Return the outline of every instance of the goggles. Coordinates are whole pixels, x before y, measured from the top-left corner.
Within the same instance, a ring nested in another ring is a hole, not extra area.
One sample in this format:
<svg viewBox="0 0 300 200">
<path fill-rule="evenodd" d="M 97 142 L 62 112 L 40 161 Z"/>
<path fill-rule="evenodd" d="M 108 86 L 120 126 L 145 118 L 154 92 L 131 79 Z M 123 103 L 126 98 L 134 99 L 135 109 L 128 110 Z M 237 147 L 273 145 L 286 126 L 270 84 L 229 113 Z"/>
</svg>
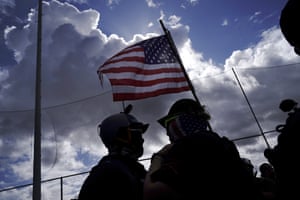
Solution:
<svg viewBox="0 0 300 200">
<path fill-rule="evenodd" d="M 121 126 L 120 131 L 116 138 L 117 140 L 122 142 L 125 143 L 133 143 L 142 139 L 142 134 L 147 130 L 148 126 L 148 124 L 136 123 L 134 123 L 127 127 L 122 127 Z"/>
</svg>

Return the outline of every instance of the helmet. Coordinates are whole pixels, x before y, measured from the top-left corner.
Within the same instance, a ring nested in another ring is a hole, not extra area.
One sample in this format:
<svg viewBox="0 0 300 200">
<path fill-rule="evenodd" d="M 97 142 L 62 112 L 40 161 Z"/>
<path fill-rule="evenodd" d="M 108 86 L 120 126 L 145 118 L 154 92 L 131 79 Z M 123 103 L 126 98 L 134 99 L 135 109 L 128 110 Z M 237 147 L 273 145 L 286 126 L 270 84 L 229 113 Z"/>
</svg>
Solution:
<svg viewBox="0 0 300 200">
<path fill-rule="evenodd" d="M 286 99 L 284 100 L 280 103 L 279 108 L 284 112 L 288 112 L 292 110 L 298 103 L 292 99 Z"/>
<path fill-rule="evenodd" d="M 300 14 L 299 11 L 300 6 L 300 2 L 297 0 L 289 0 L 284 7 L 281 12 L 280 20 L 279 22 L 281 30 L 285 38 L 294 49 L 295 53 L 300 56 L 300 39 L 299 34 L 300 32 L 298 27 Z"/>
<path fill-rule="evenodd" d="M 136 130 L 139 130 L 139 133 L 144 133 L 147 129 L 149 125 L 138 121 L 135 117 L 129 114 L 125 113 L 119 113 L 110 116 L 103 120 L 101 124 L 98 125 L 99 136 L 106 147 L 109 148 L 114 144 L 115 139 L 119 136 L 122 131 L 126 130 L 130 127 Z"/>
</svg>

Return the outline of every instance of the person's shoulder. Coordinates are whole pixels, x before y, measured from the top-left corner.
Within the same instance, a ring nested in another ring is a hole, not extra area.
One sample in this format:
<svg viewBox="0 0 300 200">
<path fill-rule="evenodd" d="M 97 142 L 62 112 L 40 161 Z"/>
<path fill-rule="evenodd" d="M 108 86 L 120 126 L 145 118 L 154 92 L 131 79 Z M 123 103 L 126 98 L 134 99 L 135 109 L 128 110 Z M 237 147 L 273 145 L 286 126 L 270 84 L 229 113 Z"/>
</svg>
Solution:
<svg viewBox="0 0 300 200">
<path fill-rule="evenodd" d="M 178 155 L 178 154 L 182 155 L 183 159 L 188 159 L 188 157 L 193 157 L 194 155 L 197 159 L 201 157 L 200 155 L 204 156 L 211 155 L 221 155 L 223 152 L 224 147 L 222 139 L 215 133 L 213 132 L 200 132 L 202 133 L 186 136 L 176 141 L 172 147 L 173 148 L 169 151 L 171 152 Z"/>
<path fill-rule="evenodd" d="M 134 171 L 142 175 L 146 173 L 146 171 L 143 165 L 137 162 L 128 162 L 128 160 L 118 156 L 104 156 L 97 165 L 93 167 L 90 173 L 91 175 L 105 177 L 120 177 L 131 176 L 131 175 Z"/>
<path fill-rule="evenodd" d="M 123 161 L 119 158 L 114 156 L 107 155 L 103 157 L 102 158 L 98 163 L 99 164 L 95 165 L 92 169 L 92 173 L 94 171 L 109 171 L 118 170 L 123 166 L 125 165 Z"/>
<path fill-rule="evenodd" d="M 136 160 L 129 157 L 130 156 L 118 155 L 110 155 L 112 156 L 108 156 L 104 159 L 103 160 L 103 165 L 104 165 L 111 168 L 122 171 L 127 173 L 129 171 L 135 171 L 138 173 L 142 174 L 146 171 L 145 167 L 141 163 Z"/>
<path fill-rule="evenodd" d="M 202 132 L 197 132 L 193 134 L 188 135 L 184 137 L 181 139 L 179 140 L 182 141 L 193 141 L 197 142 L 204 141 L 220 141 L 220 139 L 221 137 L 216 133 L 212 131 L 200 131 Z"/>
</svg>

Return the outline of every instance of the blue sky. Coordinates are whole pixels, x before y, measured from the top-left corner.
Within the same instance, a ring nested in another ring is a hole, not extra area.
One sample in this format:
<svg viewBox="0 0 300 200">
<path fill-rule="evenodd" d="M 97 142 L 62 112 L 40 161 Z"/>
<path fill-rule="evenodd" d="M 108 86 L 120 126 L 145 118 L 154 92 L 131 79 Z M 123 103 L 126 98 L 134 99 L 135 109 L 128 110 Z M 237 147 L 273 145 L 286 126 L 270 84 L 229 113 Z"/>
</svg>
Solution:
<svg viewBox="0 0 300 200">
<path fill-rule="evenodd" d="M 264 132 L 271 131 L 279 124 L 284 123 L 286 115 L 277 108 L 283 98 L 293 98 L 300 102 L 300 96 L 298 87 L 300 78 L 299 67 L 300 60 L 283 36 L 278 25 L 281 11 L 287 0 L 180 0 L 176 1 L 126 0 L 73 0 L 63 1 L 44 1 L 43 25 L 42 100 L 42 180 L 88 171 L 107 152 L 97 135 L 97 124 L 108 115 L 122 111 L 122 103 L 112 101 L 111 85 L 106 81 L 102 89 L 97 76 L 96 71 L 103 62 L 126 46 L 164 32 L 157 20 L 162 19 L 165 25 L 170 31 L 178 49 L 182 60 L 202 104 L 206 106 L 212 116 L 211 125 L 216 132 L 231 139 L 260 134 L 260 130 L 238 85 L 232 69 L 236 71 L 261 126 Z M 36 13 L 37 1 L 0 0 L 0 27 L 1 31 L 0 50 L 0 189 L 32 182 L 35 72 L 36 40 Z M 189 91 L 129 102 L 133 105 L 133 114 L 142 121 L 150 123 L 150 127 L 145 136 L 145 149 L 143 158 L 149 158 L 151 154 L 167 143 L 168 139 L 156 120 L 165 115 L 173 101 L 183 97 L 193 97 Z M 261 136 L 251 139 L 235 141 L 242 156 L 251 159 L 256 166 L 265 161 L 263 154 L 266 144 Z M 70 199 L 76 196 L 84 177 L 79 177 L 66 183 L 64 190 L 64 198 Z M 30 188 L 0 193 L 0 199 L 31 199 Z M 43 187 L 43 198 L 48 199 L 59 198 L 59 183 Z M 277 133 L 267 134 L 268 141 L 272 146 L 276 144 Z M 144 160 L 145 168 L 150 163 Z"/>
<path fill-rule="evenodd" d="M 157 7 L 149 8 L 145 2 L 141 1 L 130 4 L 120 1 L 119 6 L 113 5 L 111 9 L 101 12 L 101 16 L 100 27 L 109 34 L 114 33 L 118 34 L 128 40 L 136 33 L 145 33 L 151 31 L 159 31 L 159 25 L 156 21 L 158 16 L 160 16 L 162 11 L 166 17 L 175 15 L 181 18 L 180 22 L 190 27 L 189 37 L 190 37 L 196 50 L 203 51 L 205 57 L 214 59 L 222 63 L 235 50 L 241 48 L 245 48 L 252 43 L 256 43 L 260 38 L 259 37 L 264 28 L 278 25 L 278 20 L 280 13 L 280 9 L 284 4 L 285 1 L 264 1 L 260 2 L 246 1 L 242 4 L 237 0 L 230 0 L 225 3 L 221 0 L 183 1 L 170 1 L 157 2 Z M 153 23 L 153 27 L 148 28 L 149 23 Z M 98 9 L 97 5 L 95 8 Z"/>
</svg>

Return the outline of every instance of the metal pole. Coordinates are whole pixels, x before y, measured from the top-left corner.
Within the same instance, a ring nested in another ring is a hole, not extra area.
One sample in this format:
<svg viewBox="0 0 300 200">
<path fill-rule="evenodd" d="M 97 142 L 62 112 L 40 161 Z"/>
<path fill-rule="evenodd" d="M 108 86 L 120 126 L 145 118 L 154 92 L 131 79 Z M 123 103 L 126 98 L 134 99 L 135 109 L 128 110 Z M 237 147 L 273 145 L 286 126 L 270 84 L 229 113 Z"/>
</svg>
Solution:
<svg viewBox="0 0 300 200">
<path fill-rule="evenodd" d="M 187 80 L 188 84 L 191 89 L 191 91 L 196 101 L 201 105 L 199 100 L 195 92 L 195 90 L 190 79 L 189 78 L 189 77 L 185 69 L 182 61 L 178 52 L 175 44 L 169 31 L 170 30 L 167 30 L 162 21 L 161 19 L 160 22 L 160 23 L 164 32 L 166 35 L 172 48 L 177 59 L 180 65 Z"/>
<path fill-rule="evenodd" d="M 33 200 L 40 200 L 41 198 L 41 49 L 42 21 L 42 0 L 38 0 L 38 12 L 37 33 L 37 47 L 36 52 L 37 50 L 36 59 L 36 72 L 35 105 L 35 112 L 34 125 L 35 123 L 34 130 L 34 144 L 33 177 Z"/>
<path fill-rule="evenodd" d="M 244 90 L 242 86 L 234 69 L 233 67 L 232 70 L 237 81 L 244 96 L 246 100 L 252 114 L 258 126 L 262 136 L 263 136 L 263 137 L 268 148 L 270 148 L 270 146 L 265 136 L 261 126 L 260 125 L 260 124 L 256 116 L 250 103 Z"/>
<path fill-rule="evenodd" d="M 60 190 L 61 196 L 61 200 L 63 200 L 63 177 L 60 177 L 60 184 L 61 192 Z"/>
<path fill-rule="evenodd" d="M 201 106 L 202 106 L 196 94 L 195 90 L 191 81 L 185 69 L 182 61 L 179 54 L 175 44 L 172 38 L 171 34 L 168 29 L 167 30 L 163 23 L 161 19 L 160 22 L 160 23 L 164 32 L 166 35 L 174 53 L 179 63 L 187 81 L 193 95 L 197 103 Z M 208 122 L 208 126 L 211 131 L 212 129 L 209 123 Z"/>
</svg>

